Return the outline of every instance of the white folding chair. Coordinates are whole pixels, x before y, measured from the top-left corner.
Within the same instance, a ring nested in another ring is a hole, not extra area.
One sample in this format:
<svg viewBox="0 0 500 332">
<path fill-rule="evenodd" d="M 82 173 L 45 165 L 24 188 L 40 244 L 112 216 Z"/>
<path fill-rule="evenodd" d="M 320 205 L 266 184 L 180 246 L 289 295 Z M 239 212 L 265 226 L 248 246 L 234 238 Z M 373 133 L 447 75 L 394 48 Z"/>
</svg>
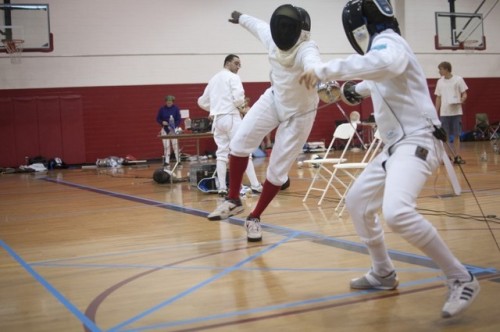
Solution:
<svg viewBox="0 0 500 332">
<path fill-rule="evenodd" d="M 327 192 L 330 187 L 337 191 L 335 187 L 332 183 L 333 179 L 332 176 L 334 175 L 332 165 L 342 163 L 347 161 L 345 155 L 348 150 L 356 131 L 356 123 L 344 123 L 339 125 L 338 125 L 334 132 L 333 137 L 327 149 L 322 158 L 309 160 L 304 160 L 304 164 L 311 164 L 316 168 L 310 185 L 304 197 L 303 202 L 307 200 L 311 191 L 317 191 L 322 192 L 318 205 L 320 206 Z M 339 141 L 344 141 L 345 145 L 340 155 L 336 158 L 330 158 L 329 155 L 335 143 Z M 326 181 L 326 186 L 320 186 L 319 181 L 324 182 L 320 180 Z"/>
<path fill-rule="evenodd" d="M 499 132 L 498 134 L 500 127 L 500 121 L 498 121 L 491 124 L 491 128 L 489 138 L 491 140 L 495 140 L 499 138 Z"/>
<path fill-rule="evenodd" d="M 378 129 L 374 134 L 373 139 L 363 157 L 360 162 L 347 162 L 339 164 L 334 164 L 334 175 L 338 169 L 345 177 L 340 178 L 336 175 L 339 184 L 342 190 L 343 188 L 343 193 L 339 193 L 340 199 L 335 209 L 336 212 L 341 216 L 345 208 L 345 198 L 349 189 L 359 174 L 373 159 L 379 151 L 382 144 L 382 141 Z"/>
</svg>

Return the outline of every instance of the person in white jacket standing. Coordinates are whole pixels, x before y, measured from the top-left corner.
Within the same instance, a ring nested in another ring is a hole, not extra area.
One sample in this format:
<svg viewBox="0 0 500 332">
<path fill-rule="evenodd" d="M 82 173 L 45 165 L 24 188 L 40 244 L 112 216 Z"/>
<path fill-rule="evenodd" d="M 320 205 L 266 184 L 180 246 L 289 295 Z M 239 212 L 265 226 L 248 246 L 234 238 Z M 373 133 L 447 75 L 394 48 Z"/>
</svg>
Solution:
<svg viewBox="0 0 500 332">
<path fill-rule="evenodd" d="M 237 74 L 241 66 L 241 60 L 236 54 L 230 54 L 225 57 L 223 69 L 213 76 L 209 81 L 202 96 L 198 98 L 198 105 L 203 109 L 209 112 L 213 120 L 213 128 L 214 140 L 217 146 L 216 156 L 217 160 L 216 165 L 216 170 L 218 182 L 218 194 L 225 197 L 227 193 L 226 175 L 227 177 L 227 164 L 229 160 L 230 142 L 237 131 L 242 121 L 241 114 L 246 106 L 244 89 L 240 78 Z M 246 168 L 246 173 L 251 185 L 251 190 L 257 193 L 262 191 L 262 186 L 258 180 L 254 167 L 253 162 L 250 160 Z"/>
<path fill-rule="evenodd" d="M 248 155 L 258 147 L 266 135 L 276 128 L 275 140 L 267 171 L 262 193 L 254 209 L 247 217 L 245 224 L 248 241 L 260 241 L 262 237 L 262 229 L 260 223 L 260 216 L 288 179 L 288 173 L 307 140 L 313 125 L 319 100 L 318 94 L 299 84 L 299 77 L 303 72 L 321 61 L 319 50 L 315 42 L 310 39 L 311 19 L 304 9 L 287 4 L 278 7 L 273 13 L 269 24 L 261 20 L 233 10 L 229 22 L 239 24 L 255 36 L 264 46 L 268 52 L 268 57 L 271 67 L 270 77 L 271 85 L 248 111 L 238 131 L 231 142 L 229 193 L 224 202 L 208 215 L 208 220 L 223 220 L 244 210 L 239 197 L 239 190 L 248 159 Z"/>
<path fill-rule="evenodd" d="M 396 289 L 398 284 L 395 268 L 388 254 L 384 240 L 384 232 L 377 213 L 381 209 L 384 220 L 391 229 L 427 255 L 441 268 L 447 279 L 449 294 L 440 314 L 446 318 L 458 314 L 470 305 L 480 290 L 479 282 L 452 253 L 431 223 L 416 210 L 416 200 L 428 178 L 439 166 L 443 153 L 443 143 L 446 139 L 429 93 L 425 75 L 408 43 L 400 36 L 398 23 L 394 16 L 390 3 L 386 0 L 349 0 L 344 8 L 342 18 L 347 38 L 358 53 L 343 59 L 337 59 L 318 65 L 301 77 L 300 81 L 310 88 L 314 87 L 318 81 L 362 79 L 362 83 L 350 85 L 348 89 L 343 89 L 346 99 L 361 101 L 362 97 L 370 95 L 373 101 L 375 122 L 385 144 L 384 149 L 362 172 L 351 187 L 346 198 L 346 205 L 358 234 L 367 247 L 372 260 L 372 268 L 365 276 L 351 280 L 350 287 L 356 289 Z"/>
</svg>

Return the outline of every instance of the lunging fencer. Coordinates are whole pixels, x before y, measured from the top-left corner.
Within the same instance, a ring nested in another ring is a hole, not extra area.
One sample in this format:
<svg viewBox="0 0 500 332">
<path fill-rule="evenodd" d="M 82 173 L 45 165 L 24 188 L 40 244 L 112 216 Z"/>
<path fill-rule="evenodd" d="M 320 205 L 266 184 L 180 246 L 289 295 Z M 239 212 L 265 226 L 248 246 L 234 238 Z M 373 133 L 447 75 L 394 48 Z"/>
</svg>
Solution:
<svg viewBox="0 0 500 332">
<path fill-rule="evenodd" d="M 398 283 L 395 268 L 386 248 L 383 229 L 377 213 L 381 209 L 383 218 L 390 228 L 433 260 L 446 276 L 449 290 L 447 299 L 440 313 L 445 318 L 457 315 L 469 306 L 480 291 L 479 282 L 452 253 L 431 223 L 416 210 L 416 202 L 419 194 L 429 177 L 440 165 L 446 138 L 428 90 L 426 78 L 422 69 L 409 45 L 400 35 L 398 24 L 388 0 L 349 0 L 345 6 L 342 15 L 343 26 L 348 39 L 357 53 L 344 59 L 336 59 L 317 65 L 301 77 L 300 81 L 313 90 L 319 81 L 363 79 L 360 83 L 347 85 L 343 91 L 346 99 L 359 100 L 370 95 L 373 103 L 375 121 L 385 144 L 384 149 L 366 168 L 355 181 L 346 198 L 346 205 L 358 234 L 368 249 L 373 265 L 367 274 L 350 282 L 351 289 L 397 289 Z"/>
<path fill-rule="evenodd" d="M 230 169 L 229 192 L 224 202 L 208 215 L 208 220 L 221 220 L 242 212 L 243 208 L 239 195 L 242 177 L 248 162 L 248 156 L 257 148 L 268 133 L 277 128 L 273 149 L 269 162 L 263 189 L 256 206 L 246 219 L 245 224 L 248 241 L 258 241 L 262 240 L 261 215 L 288 179 L 288 172 L 306 142 L 312 128 L 316 113 L 316 109 L 319 101 L 318 94 L 299 84 L 299 77 L 303 72 L 321 61 L 319 51 L 315 42 L 310 39 L 311 19 L 304 9 L 287 4 L 280 6 L 273 12 L 269 24 L 261 20 L 233 10 L 229 22 L 239 24 L 259 39 L 267 50 L 271 69 L 270 77 L 271 85 L 252 106 L 244 118 L 230 145 Z"/>
</svg>

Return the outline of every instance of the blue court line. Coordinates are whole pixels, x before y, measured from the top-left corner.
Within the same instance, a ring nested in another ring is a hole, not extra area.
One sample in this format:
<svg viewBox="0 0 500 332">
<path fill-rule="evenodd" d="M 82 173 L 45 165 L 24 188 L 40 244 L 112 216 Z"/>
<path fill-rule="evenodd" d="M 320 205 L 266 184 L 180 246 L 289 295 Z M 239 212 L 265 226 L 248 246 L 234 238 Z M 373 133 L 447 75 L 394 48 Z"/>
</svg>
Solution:
<svg viewBox="0 0 500 332">
<path fill-rule="evenodd" d="M 72 187 L 131 201 L 184 213 L 197 216 L 206 217 L 208 213 L 202 210 L 180 206 L 175 204 L 161 202 L 106 190 L 74 183 L 62 180 L 45 177 L 43 180 Z M 302 239 L 311 240 L 316 243 L 324 244 L 349 251 L 367 254 L 367 248 L 361 243 L 328 236 L 305 231 L 300 231 L 300 235 L 296 239 Z M 411 264 L 423 266 L 431 268 L 437 268 L 434 262 L 428 257 L 395 250 L 388 250 L 390 257 L 395 260 Z M 261 223 L 263 230 L 270 233 L 286 236 L 296 231 L 289 228 L 276 225 Z M 226 221 L 239 226 L 244 225 L 244 219 L 232 217 Z M 464 264 L 468 268 L 473 269 L 481 267 Z"/>
<path fill-rule="evenodd" d="M 0 240 L 0 246 L 16 261 L 39 283 L 44 287 L 56 298 L 78 319 L 91 331 L 102 331 L 96 325 L 83 314 L 68 300 L 60 293 L 48 282 L 39 274 L 28 264 L 13 250 L 2 240 Z"/>
<path fill-rule="evenodd" d="M 360 243 L 308 232 L 298 232 L 289 228 L 274 225 L 262 224 L 263 229 L 270 233 L 286 236 L 292 236 L 298 239 L 304 239 L 354 252 L 367 253 L 366 248 Z M 198 216 L 206 217 L 208 212 L 204 211 L 172 204 L 159 202 L 128 195 L 76 184 L 60 180 L 45 178 L 45 180 L 66 185 L 73 187 L 123 199 L 176 211 Z M 427 257 L 394 250 L 389 250 L 390 258 L 412 264 L 432 268 L 436 268 L 435 264 Z M 496 270 L 491 268 L 483 268 L 464 264 L 473 274 L 487 274 L 496 273 Z M 118 329 L 144 317 L 149 314 L 151 310 L 155 311 L 161 308 L 157 306 L 147 311 L 142 314 L 120 324 L 112 329 Z M 161 307 L 165 306 L 175 301 L 178 297 L 188 295 L 183 292 L 177 296 L 160 304 Z M 238 225 L 242 225 L 245 220 L 233 217 L 226 222 Z M 210 282 L 208 280 L 190 289 L 190 293 Z M 427 280 L 419 280 L 418 284 L 430 282 Z M 360 292 L 346 294 L 359 295 Z M 221 276 L 228 273 L 221 272 Z M 317 299 L 307 300 L 310 301 L 316 301 Z M 254 310 L 262 310 L 258 308 Z M 309 303 L 306 300 L 305 304 Z"/>
<path fill-rule="evenodd" d="M 287 242 L 296 236 L 298 232 L 290 235 L 289 237 L 285 238 L 278 242 L 273 244 L 246 258 L 241 261 L 208 279 L 182 292 L 177 295 L 158 304 L 140 314 L 125 321 L 108 330 L 109 331 L 115 331 L 121 328 L 131 324 L 156 311 L 192 293 L 202 287 L 217 280 L 226 275 L 234 271 L 239 270 L 239 268 L 245 264 L 254 260 L 273 250 L 282 244 Z"/>
<path fill-rule="evenodd" d="M 83 263 L 79 264 L 71 263 L 49 263 L 41 262 L 39 263 L 31 263 L 30 266 L 51 267 L 57 268 L 61 267 L 89 269 L 102 268 L 123 269 L 168 270 L 187 271 L 191 270 L 202 271 L 224 270 L 227 267 L 215 266 L 181 266 L 171 265 L 173 266 L 157 265 L 129 264 L 116 264 L 108 263 L 104 264 L 90 263 Z M 243 267 L 238 270 L 243 271 L 276 272 L 351 272 L 355 271 L 366 272 L 366 267 L 358 268 L 288 268 L 284 267 L 278 268 Z M 422 268 L 397 268 L 398 272 L 422 272 L 439 271 L 439 269 L 435 269 L 424 267 Z"/>
<path fill-rule="evenodd" d="M 43 180 L 76 188 L 83 189 L 88 191 L 106 195 L 112 197 L 129 200 L 130 201 L 147 205 L 166 208 L 170 210 L 175 211 L 181 212 L 193 215 L 206 217 L 207 213 L 206 211 L 200 210 L 193 208 L 189 208 L 176 204 L 166 203 L 138 197 L 126 194 L 118 193 L 89 186 L 74 183 L 62 180 L 45 177 Z"/>
<path fill-rule="evenodd" d="M 193 318 L 156 324 L 137 328 L 122 330 L 120 331 L 142 331 L 161 328 L 167 328 L 184 325 L 188 325 L 205 322 L 236 317 L 243 315 L 256 314 L 270 311 L 290 309 L 313 304 L 327 303 L 328 302 L 357 297 L 361 295 L 383 292 L 387 292 L 383 290 L 361 290 L 357 291 L 318 298 L 315 298 L 287 303 L 281 303 L 279 304 L 238 311 L 236 311 Z M 406 288 L 417 287 L 426 284 L 439 281 L 444 281 L 445 277 L 435 277 L 400 283 L 398 287 L 399 290 Z"/>
<path fill-rule="evenodd" d="M 267 306 L 244 310 L 212 315 L 190 319 L 174 321 L 135 328 L 131 329 L 121 330 L 121 332 L 140 331 L 162 328 L 166 328 L 184 325 L 187 325 L 215 320 L 224 319 L 245 315 L 261 313 L 270 311 L 290 309 L 308 305 L 324 303 L 356 297 L 361 295 L 382 292 L 386 292 L 388 291 L 376 290 L 361 290 L 359 291 L 346 293 L 298 301 Z M 433 278 L 423 279 L 419 281 L 400 283 L 398 289 L 410 287 L 415 285 L 438 281 L 441 279 L 438 276 Z"/>
</svg>

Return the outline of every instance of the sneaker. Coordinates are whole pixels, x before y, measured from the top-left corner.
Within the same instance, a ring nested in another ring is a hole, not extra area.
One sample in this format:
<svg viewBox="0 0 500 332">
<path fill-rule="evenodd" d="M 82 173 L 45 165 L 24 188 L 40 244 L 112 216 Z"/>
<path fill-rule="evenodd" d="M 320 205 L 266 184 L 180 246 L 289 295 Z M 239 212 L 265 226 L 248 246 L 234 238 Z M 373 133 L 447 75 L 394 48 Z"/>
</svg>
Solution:
<svg viewBox="0 0 500 332">
<path fill-rule="evenodd" d="M 353 289 L 364 289 L 362 290 L 370 289 L 389 290 L 393 290 L 397 288 L 399 284 L 399 282 L 395 271 L 391 272 L 388 276 L 382 277 L 375 274 L 372 269 L 362 277 L 350 280 L 350 287 Z"/>
<path fill-rule="evenodd" d="M 243 185 L 240 190 L 240 197 L 251 197 L 252 195 L 252 189 L 248 186 Z"/>
<path fill-rule="evenodd" d="M 218 195 L 221 197 L 226 197 L 228 193 L 227 189 L 220 189 L 222 190 L 218 190 Z"/>
<path fill-rule="evenodd" d="M 467 282 L 463 282 L 458 280 L 448 280 L 447 285 L 449 290 L 448 293 L 448 297 L 443 307 L 442 312 L 442 317 L 447 318 L 451 317 L 459 313 L 468 307 L 473 301 L 478 294 L 480 290 L 480 286 L 478 281 L 471 273 L 471 280 Z"/>
<path fill-rule="evenodd" d="M 262 229 L 260 223 L 260 219 L 254 217 L 248 216 L 245 222 L 245 226 L 247 233 L 247 240 L 250 242 L 254 242 L 261 241 L 262 239 Z"/>
<path fill-rule="evenodd" d="M 230 199 L 226 199 L 222 204 L 217 207 L 214 211 L 207 216 L 208 219 L 212 221 L 218 220 L 222 220 L 227 219 L 232 216 L 242 212 L 244 209 L 240 199 L 234 200 Z"/>
<path fill-rule="evenodd" d="M 251 186 L 252 193 L 257 194 L 262 193 L 263 187 L 260 183 L 257 187 Z"/>
<path fill-rule="evenodd" d="M 460 156 L 456 156 L 454 159 L 453 163 L 456 164 L 464 164 L 466 163 Z"/>
</svg>

